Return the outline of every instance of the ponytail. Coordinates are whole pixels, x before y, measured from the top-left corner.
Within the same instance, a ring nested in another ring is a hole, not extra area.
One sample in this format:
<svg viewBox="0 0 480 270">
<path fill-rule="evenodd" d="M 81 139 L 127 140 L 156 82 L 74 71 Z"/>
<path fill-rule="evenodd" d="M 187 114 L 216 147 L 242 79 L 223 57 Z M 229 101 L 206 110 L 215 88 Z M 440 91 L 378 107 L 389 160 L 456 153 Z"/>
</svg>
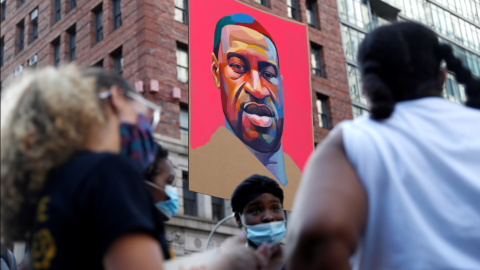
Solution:
<svg viewBox="0 0 480 270">
<path fill-rule="evenodd" d="M 439 44 L 438 51 L 439 56 L 445 61 L 447 65 L 447 69 L 455 74 L 455 77 L 458 82 L 465 85 L 465 89 L 467 97 L 466 105 L 470 107 L 480 109 L 480 79 L 474 77 L 468 69 L 464 67 L 459 59 L 454 56 L 451 46 L 444 44 Z"/>
<path fill-rule="evenodd" d="M 371 104 L 370 108 L 371 114 L 372 119 L 378 120 L 382 120 L 390 117 L 393 112 L 395 103 L 393 96 L 390 89 L 388 87 L 382 80 L 379 75 L 380 69 L 380 65 L 373 61 L 368 61 L 362 65 L 363 76 L 363 90 L 364 94 L 368 97 Z"/>
</svg>

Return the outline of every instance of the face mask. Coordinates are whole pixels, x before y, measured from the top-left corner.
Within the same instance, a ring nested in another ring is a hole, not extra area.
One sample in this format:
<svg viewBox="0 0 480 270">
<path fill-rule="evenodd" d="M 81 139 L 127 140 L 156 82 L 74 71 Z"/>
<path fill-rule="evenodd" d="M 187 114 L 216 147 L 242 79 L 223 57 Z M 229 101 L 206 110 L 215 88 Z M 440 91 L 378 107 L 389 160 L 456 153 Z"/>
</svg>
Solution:
<svg viewBox="0 0 480 270">
<path fill-rule="evenodd" d="M 166 185 L 165 190 L 166 195 L 170 198 L 170 199 L 156 203 L 156 205 L 157 209 L 161 211 L 164 214 L 170 219 L 177 211 L 179 207 L 179 202 L 177 189 L 174 187 L 170 185 Z"/>
<path fill-rule="evenodd" d="M 247 229 L 247 238 L 251 241 L 258 246 L 265 242 L 277 243 L 281 241 L 285 235 L 286 229 L 285 225 L 286 221 L 275 221 L 277 222 L 262 223 L 254 225 L 244 225 Z"/>
<path fill-rule="evenodd" d="M 145 116 L 139 113 L 138 122 L 139 123 L 133 124 L 122 123 L 120 126 L 121 140 L 121 154 L 135 161 L 136 164 L 143 170 L 147 168 L 154 160 L 157 150 L 157 146 L 153 138 L 153 135 L 151 129 L 150 124 Z"/>
</svg>

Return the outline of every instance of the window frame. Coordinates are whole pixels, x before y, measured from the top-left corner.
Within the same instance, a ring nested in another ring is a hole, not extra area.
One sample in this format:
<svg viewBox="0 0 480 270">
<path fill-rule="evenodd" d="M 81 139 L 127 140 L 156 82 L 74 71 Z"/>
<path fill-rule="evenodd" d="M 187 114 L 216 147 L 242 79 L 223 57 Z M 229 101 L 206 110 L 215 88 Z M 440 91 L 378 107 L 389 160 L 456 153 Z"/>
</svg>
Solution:
<svg viewBox="0 0 480 270">
<path fill-rule="evenodd" d="M 122 26 L 122 13 L 121 4 L 121 0 L 112 0 L 113 16 L 113 28 L 114 30 Z"/>
<path fill-rule="evenodd" d="M 255 0 L 255 4 L 256 3 L 260 5 L 262 5 L 268 7 L 268 0 Z"/>
<path fill-rule="evenodd" d="M 53 0 L 54 4 L 53 17 L 53 24 L 61 19 L 61 0 Z"/>
<path fill-rule="evenodd" d="M 197 193 L 189 190 L 188 185 L 189 187 L 189 176 L 188 171 L 182 171 L 182 185 L 183 197 L 184 215 L 193 216 L 198 216 L 198 200 Z"/>
<path fill-rule="evenodd" d="M 299 13 L 299 5 L 298 0 L 288 0 L 286 1 L 287 9 L 287 16 L 292 19 L 299 21 L 300 18 Z M 288 1 L 291 1 L 291 5 L 289 5 Z M 291 12 L 291 17 L 290 15 Z"/>
<path fill-rule="evenodd" d="M 0 39 L 0 67 L 3 67 L 4 63 L 5 44 L 4 37 L 3 35 Z"/>
<path fill-rule="evenodd" d="M 69 8 L 70 10 L 74 9 L 77 5 L 76 0 L 69 0 Z"/>
<path fill-rule="evenodd" d="M 223 219 L 225 216 L 225 200 L 222 198 L 211 196 L 212 216 L 212 220 L 218 221 Z"/>
<path fill-rule="evenodd" d="M 60 63 L 60 37 L 58 37 L 58 38 L 51 42 L 51 44 L 53 48 L 53 55 L 54 65 L 55 67 L 59 67 Z"/>
<path fill-rule="evenodd" d="M 175 0 L 174 3 L 174 7 L 175 11 L 174 16 L 174 20 L 181 23 L 189 25 L 188 24 L 189 20 L 188 19 L 188 0 L 180 0 L 183 1 L 183 8 L 176 5 Z M 178 20 L 175 15 L 175 14 L 177 10 L 181 12 L 182 14 L 183 20 Z"/>
<path fill-rule="evenodd" d="M 318 12 L 318 4 L 317 0 L 306 0 L 306 10 L 307 24 L 312 27 L 317 28 L 319 27 Z M 311 20 L 310 21 L 310 22 L 307 21 Z M 311 9 L 308 8 L 310 7 Z M 312 21 L 313 19 L 313 23 Z"/>
<path fill-rule="evenodd" d="M 25 49 L 25 24 L 24 20 L 21 20 L 17 25 L 18 33 L 18 37 L 17 52 L 19 53 Z"/>
<path fill-rule="evenodd" d="M 69 45 L 68 50 L 70 62 L 76 59 L 77 58 L 76 51 L 76 25 L 75 25 L 68 29 L 67 31 L 69 38 Z"/>
<path fill-rule="evenodd" d="M 113 65 L 113 71 L 118 74 L 123 75 L 124 68 L 123 63 L 123 54 L 122 47 L 120 47 L 113 52 L 110 55 L 112 59 Z"/>
<path fill-rule="evenodd" d="M 99 43 L 100 42 L 104 39 L 103 30 L 103 7 L 101 4 L 94 9 L 93 8 L 94 20 L 94 29 L 95 43 Z"/>
<path fill-rule="evenodd" d="M 320 77 L 326 78 L 326 74 L 324 70 L 323 51 L 323 47 L 314 43 L 311 43 L 311 47 L 310 52 L 312 74 L 313 74 Z M 313 64 L 315 61 L 315 68 Z"/>
<path fill-rule="evenodd" d="M 6 8 L 7 0 L 3 0 L 5 1 L 1 3 L 1 21 L 4 21 L 6 18 Z"/>
<path fill-rule="evenodd" d="M 180 106 L 179 121 L 180 133 L 188 135 L 189 133 L 189 114 L 188 105 L 186 104 L 181 103 Z M 182 118 L 185 117 L 185 114 L 186 114 L 186 122 L 182 121 Z M 183 126 L 182 123 L 186 123 L 186 128 L 184 124 Z M 183 114 L 184 116 L 182 116 Z"/>
<path fill-rule="evenodd" d="M 176 61 L 177 77 L 177 81 L 184 83 L 188 83 L 189 81 L 189 54 L 188 45 L 186 45 L 182 43 L 177 43 L 176 54 Z M 184 52 L 186 55 L 187 60 L 186 65 L 187 66 L 183 66 L 182 63 L 179 63 L 179 56 L 178 58 L 179 51 Z M 180 70 L 186 70 L 186 76 L 185 81 L 181 80 L 180 77 Z"/>
<path fill-rule="evenodd" d="M 332 128 L 331 119 L 330 109 L 329 98 L 328 96 L 318 93 L 316 93 L 316 101 L 315 103 L 317 111 L 318 121 L 318 127 L 330 130 Z M 319 102 L 320 103 L 320 107 L 322 108 L 319 108 Z"/>
</svg>

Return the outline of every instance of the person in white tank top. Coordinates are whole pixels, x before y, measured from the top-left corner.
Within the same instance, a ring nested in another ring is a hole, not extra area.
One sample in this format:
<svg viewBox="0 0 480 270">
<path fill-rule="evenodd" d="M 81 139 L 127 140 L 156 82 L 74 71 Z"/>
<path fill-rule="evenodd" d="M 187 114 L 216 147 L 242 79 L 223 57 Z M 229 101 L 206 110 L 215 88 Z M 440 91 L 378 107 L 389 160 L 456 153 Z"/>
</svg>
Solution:
<svg viewBox="0 0 480 270">
<path fill-rule="evenodd" d="M 287 247 L 288 269 L 355 269 L 364 270 L 387 269 L 480 269 L 480 79 L 474 77 L 453 54 L 450 45 L 440 44 L 435 33 L 420 24 L 403 22 L 381 27 L 368 34 L 360 46 L 358 55 L 364 92 L 369 101 L 371 115 L 340 123 L 328 136 L 310 158 L 295 199 L 287 232 Z M 457 81 L 465 86 L 467 99 L 464 106 L 445 100 L 441 96 L 446 70 L 440 67 L 444 60 L 449 71 L 455 74 Z"/>
</svg>

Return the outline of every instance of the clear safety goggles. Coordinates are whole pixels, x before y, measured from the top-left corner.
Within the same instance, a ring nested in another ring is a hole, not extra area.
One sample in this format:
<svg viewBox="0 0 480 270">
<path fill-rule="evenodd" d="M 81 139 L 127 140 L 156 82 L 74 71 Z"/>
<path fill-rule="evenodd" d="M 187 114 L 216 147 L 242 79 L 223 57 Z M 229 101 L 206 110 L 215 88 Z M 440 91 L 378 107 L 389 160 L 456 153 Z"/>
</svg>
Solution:
<svg viewBox="0 0 480 270">
<path fill-rule="evenodd" d="M 161 113 L 161 107 L 152 102 L 148 100 L 142 96 L 130 91 L 126 91 L 125 95 L 132 99 L 132 100 L 136 102 L 130 102 L 136 112 L 143 114 L 150 119 L 151 128 L 154 132 L 160 121 Z M 110 90 L 99 93 L 99 99 L 108 99 L 111 95 Z M 138 107 L 138 104 L 143 105 Z"/>
</svg>

